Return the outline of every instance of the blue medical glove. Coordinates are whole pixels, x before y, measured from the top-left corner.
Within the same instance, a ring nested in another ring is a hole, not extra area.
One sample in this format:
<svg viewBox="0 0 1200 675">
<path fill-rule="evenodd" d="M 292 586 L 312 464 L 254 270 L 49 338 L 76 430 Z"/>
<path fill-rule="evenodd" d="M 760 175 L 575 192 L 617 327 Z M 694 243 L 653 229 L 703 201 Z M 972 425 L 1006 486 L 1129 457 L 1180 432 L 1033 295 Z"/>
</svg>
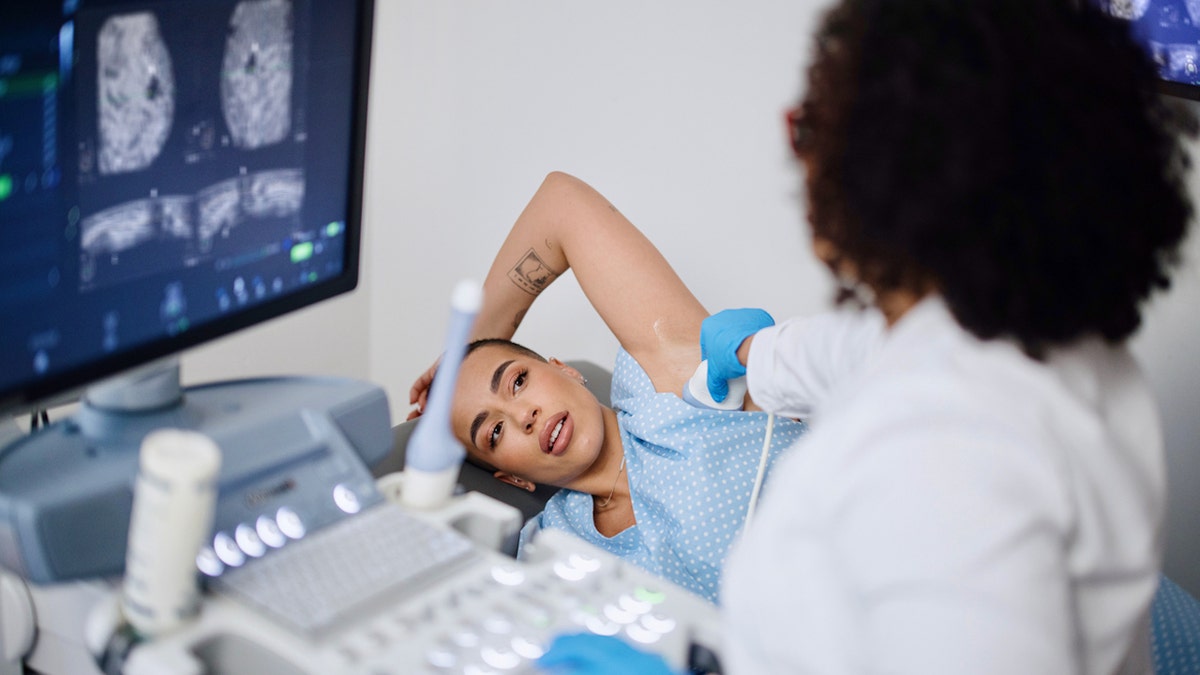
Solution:
<svg viewBox="0 0 1200 675">
<path fill-rule="evenodd" d="M 745 375 L 747 369 L 738 361 L 737 350 L 745 339 L 762 329 L 774 325 L 774 320 L 765 310 L 754 308 L 723 310 L 703 320 L 700 337 L 701 359 L 707 361 L 707 387 L 714 400 L 721 403 L 728 395 L 728 381 Z"/>
<path fill-rule="evenodd" d="M 555 638 L 547 651 L 536 663 L 537 667 L 550 675 L 681 675 L 669 667 L 661 656 L 640 651 L 615 637 L 582 633 L 562 635 Z"/>
</svg>

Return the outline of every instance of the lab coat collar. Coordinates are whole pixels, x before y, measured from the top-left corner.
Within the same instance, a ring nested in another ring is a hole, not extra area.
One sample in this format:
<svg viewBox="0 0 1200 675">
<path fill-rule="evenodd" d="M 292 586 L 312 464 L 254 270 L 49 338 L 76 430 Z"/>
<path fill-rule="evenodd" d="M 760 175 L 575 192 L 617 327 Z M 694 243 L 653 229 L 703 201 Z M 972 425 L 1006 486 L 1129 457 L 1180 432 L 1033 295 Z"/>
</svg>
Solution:
<svg viewBox="0 0 1200 675">
<path fill-rule="evenodd" d="M 957 322 L 939 294 L 930 294 L 916 303 L 893 325 L 888 330 L 888 335 L 885 342 L 885 349 L 909 347 L 916 341 L 920 344 L 929 338 L 932 330 L 943 329 L 948 322 L 957 326 Z"/>
</svg>

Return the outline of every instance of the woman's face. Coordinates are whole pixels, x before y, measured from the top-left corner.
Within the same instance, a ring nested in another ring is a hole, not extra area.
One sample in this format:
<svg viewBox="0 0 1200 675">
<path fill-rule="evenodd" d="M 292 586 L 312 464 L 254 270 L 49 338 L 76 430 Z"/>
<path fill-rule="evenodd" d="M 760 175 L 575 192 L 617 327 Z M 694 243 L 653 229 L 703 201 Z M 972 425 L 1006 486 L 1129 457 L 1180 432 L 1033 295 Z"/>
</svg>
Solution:
<svg viewBox="0 0 1200 675">
<path fill-rule="evenodd" d="M 475 349 L 462 363 L 452 409 L 451 422 L 453 432 L 471 455 L 505 472 L 533 482 L 565 487 L 592 467 L 599 456 L 604 442 L 604 408 L 585 386 L 579 372 L 556 360 L 545 362 L 501 345 L 488 345 Z"/>
</svg>

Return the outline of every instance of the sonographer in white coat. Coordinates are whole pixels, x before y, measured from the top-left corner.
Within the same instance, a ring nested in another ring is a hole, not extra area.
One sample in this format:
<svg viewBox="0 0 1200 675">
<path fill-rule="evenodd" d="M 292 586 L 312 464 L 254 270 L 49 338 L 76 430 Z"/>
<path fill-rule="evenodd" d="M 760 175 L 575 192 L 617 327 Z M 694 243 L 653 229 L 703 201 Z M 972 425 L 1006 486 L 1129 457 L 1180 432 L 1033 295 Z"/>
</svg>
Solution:
<svg viewBox="0 0 1200 675">
<path fill-rule="evenodd" d="M 726 675 L 802 673 L 933 673 L 1108 674 L 1149 671 L 1148 613 L 1159 577 L 1165 489 L 1162 437 L 1155 403 L 1125 344 L 1140 324 L 1142 300 L 1164 286 L 1193 212 L 1182 183 L 1187 165 L 1181 138 L 1194 133 L 1196 120 L 1151 93 L 1155 65 L 1132 41 L 1127 25 L 1105 18 L 1092 4 L 1060 0 L 838 0 L 818 27 L 803 103 L 789 118 L 792 144 L 803 165 L 814 251 L 867 310 L 765 327 L 759 311 L 727 310 L 707 319 L 700 338 L 715 399 L 723 381 L 746 374 L 751 399 L 778 414 L 809 416 L 810 430 L 779 464 L 721 579 Z M 664 673 L 660 663 L 616 640 L 576 634 L 557 638 L 539 663 L 552 673 Z"/>
<path fill-rule="evenodd" d="M 753 525 L 731 555 L 723 585 L 729 672 L 1114 673 L 1126 662 L 1148 665 L 1148 610 L 1158 579 L 1164 487 L 1162 442 L 1153 400 L 1127 349 L 1088 339 L 1033 360 L 1008 340 L 981 340 L 961 327 L 936 293 L 910 307 L 884 332 L 876 312 L 792 321 L 760 331 L 746 342 L 749 395 L 769 410 L 809 417 L 812 431 L 778 467 L 775 485 L 764 497 Z"/>
</svg>

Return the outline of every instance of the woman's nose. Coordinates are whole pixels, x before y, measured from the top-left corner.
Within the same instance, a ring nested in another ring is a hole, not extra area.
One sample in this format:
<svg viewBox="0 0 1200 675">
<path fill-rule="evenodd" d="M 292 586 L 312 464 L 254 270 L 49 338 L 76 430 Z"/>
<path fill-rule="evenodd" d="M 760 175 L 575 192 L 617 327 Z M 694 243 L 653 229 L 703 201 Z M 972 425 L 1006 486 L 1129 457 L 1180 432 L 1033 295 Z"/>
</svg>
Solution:
<svg viewBox="0 0 1200 675">
<path fill-rule="evenodd" d="M 541 413 L 538 407 L 530 407 L 524 411 L 523 416 L 521 421 L 526 432 L 529 433 L 534 431 L 536 422 Z"/>
</svg>

